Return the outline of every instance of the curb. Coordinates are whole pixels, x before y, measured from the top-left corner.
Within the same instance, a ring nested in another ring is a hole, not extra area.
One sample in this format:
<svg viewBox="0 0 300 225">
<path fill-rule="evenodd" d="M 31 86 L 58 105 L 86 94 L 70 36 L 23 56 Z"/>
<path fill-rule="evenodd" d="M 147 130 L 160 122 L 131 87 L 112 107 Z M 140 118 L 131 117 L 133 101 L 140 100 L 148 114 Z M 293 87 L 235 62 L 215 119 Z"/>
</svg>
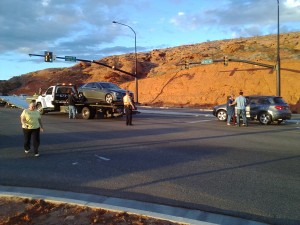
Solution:
<svg viewBox="0 0 300 225">
<path fill-rule="evenodd" d="M 132 200 L 88 194 L 69 192 L 54 190 L 23 187 L 4 186 L 0 185 L 0 197 L 19 197 L 35 199 L 41 199 L 58 203 L 65 203 L 82 206 L 86 206 L 94 208 L 99 208 L 114 211 L 123 212 L 123 211 L 134 214 L 142 215 L 158 219 L 161 219 L 179 223 L 183 223 L 193 225 L 233 225 L 231 224 L 240 225 L 267 225 L 266 223 L 256 222 L 230 216 L 215 214 L 198 210 L 187 209 L 176 207 L 143 202 Z"/>
</svg>

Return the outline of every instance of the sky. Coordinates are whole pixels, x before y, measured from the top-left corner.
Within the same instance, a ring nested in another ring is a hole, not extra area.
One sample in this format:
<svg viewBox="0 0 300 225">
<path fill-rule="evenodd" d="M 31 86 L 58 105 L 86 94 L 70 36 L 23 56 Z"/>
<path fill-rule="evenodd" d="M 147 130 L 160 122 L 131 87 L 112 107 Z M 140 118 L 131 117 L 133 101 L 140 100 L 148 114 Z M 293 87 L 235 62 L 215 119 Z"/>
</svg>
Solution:
<svg viewBox="0 0 300 225">
<path fill-rule="evenodd" d="M 58 59 L 51 63 L 44 62 L 43 57 L 29 56 L 29 54 L 36 54 L 43 55 L 45 51 L 50 51 L 58 57 L 73 56 L 78 59 L 95 60 L 110 56 L 135 52 L 135 37 L 136 41 L 137 52 L 148 52 L 154 49 L 160 49 L 185 45 L 201 43 L 209 41 L 266 35 L 277 34 L 277 17 L 279 4 L 280 33 L 300 31 L 300 0 L 167 0 L 0 0 L 0 80 L 7 80 L 15 76 L 49 68 L 71 67 L 77 62 L 69 62 L 62 59 Z M 115 21 L 126 25 L 116 24 L 111 21 Z"/>
</svg>

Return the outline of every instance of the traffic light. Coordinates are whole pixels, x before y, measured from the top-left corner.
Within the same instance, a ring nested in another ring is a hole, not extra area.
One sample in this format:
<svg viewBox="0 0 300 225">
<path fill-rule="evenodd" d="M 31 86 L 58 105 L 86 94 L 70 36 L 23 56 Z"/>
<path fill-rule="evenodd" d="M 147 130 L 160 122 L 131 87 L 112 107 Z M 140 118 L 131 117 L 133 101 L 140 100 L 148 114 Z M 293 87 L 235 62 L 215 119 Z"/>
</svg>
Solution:
<svg viewBox="0 0 300 225">
<path fill-rule="evenodd" d="M 228 66 L 228 56 L 224 56 L 224 66 Z"/>
<path fill-rule="evenodd" d="M 44 56 L 45 62 L 53 62 L 53 52 L 45 51 Z"/>
<path fill-rule="evenodd" d="M 185 66 L 184 64 L 185 68 L 185 69 L 189 69 L 189 61 L 187 59 L 185 62 Z"/>
</svg>

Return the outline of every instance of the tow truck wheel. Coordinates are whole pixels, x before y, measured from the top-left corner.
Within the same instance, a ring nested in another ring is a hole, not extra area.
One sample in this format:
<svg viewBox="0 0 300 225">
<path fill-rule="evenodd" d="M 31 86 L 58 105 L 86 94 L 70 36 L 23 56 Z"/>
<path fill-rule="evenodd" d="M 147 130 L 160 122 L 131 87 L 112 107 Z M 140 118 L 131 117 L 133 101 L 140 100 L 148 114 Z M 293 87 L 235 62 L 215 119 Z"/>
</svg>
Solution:
<svg viewBox="0 0 300 225">
<path fill-rule="evenodd" d="M 40 114 L 43 115 L 45 114 L 45 111 L 42 106 L 41 103 L 37 103 L 36 107 Z"/>
<path fill-rule="evenodd" d="M 82 118 L 85 119 L 91 119 L 95 117 L 96 111 L 93 109 L 89 107 L 84 107 L 82 110 L 81 115 L 82 113 Z"/>
<path fill-rule="evenodd" d="M 113 101 L 113 96 L 111 94 L 107 94 L 105 97 L 105 99 L 106 103 L 111 104 Z"/>
</svg>

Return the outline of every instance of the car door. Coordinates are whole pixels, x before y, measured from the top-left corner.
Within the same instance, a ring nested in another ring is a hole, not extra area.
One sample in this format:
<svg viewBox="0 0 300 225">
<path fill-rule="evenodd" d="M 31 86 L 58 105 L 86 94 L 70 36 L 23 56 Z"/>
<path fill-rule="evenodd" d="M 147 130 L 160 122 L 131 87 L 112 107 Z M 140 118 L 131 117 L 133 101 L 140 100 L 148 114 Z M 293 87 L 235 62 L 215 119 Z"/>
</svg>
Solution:
<svg viewBox="0 0 300 225">
<path fill-rule="evenodd" d="M 45 103 L 47 108 L 53 108 L 54 106 L 52 103 L 54 99 L 53 88 L 55 87 L 49 87 L 45 93 L 45 97 L 44 100 L 45 98 Z"/>
<path fill-rule="evenodd" d="M 101 101 L 105 101 L 105 97 L 108 92 L 109 92 L 107 88 L 105 87 L 103 83 L 97 83 L 98 87 L 98 99 Z"/>
<path fill-rule="evenodd" d="M 90 89 L 90 93 L 91 97 L 93 100 L 94 101 L 98 102 L 99 100 L 99 93 L 101 90 L 98 83 L 94 82 L 93 84 L 92 82 L 92 85 Z"/>
<path fill-rule="evenodd" d="M 259 96 L 261 97 L 257 97 L 251 98 L 250 102 L 250 106 L 251 118 L 256 118 L 260 113 L 260 112 L 264 111 L 268 111 L 268 110 L 270 103 L 267 97 L 265 97 Z"/>
<path fill-rule="evenodd" d="M 245 95 L 246 101 L 246 107 L 245 105 L 246 117 L 249 118 L 250 118 L 251 114 L 250 116 L 250 97 L 246 96 Z"/>
<path fill-rule="evenodd" d="M 255 97 L 249 97 L 249 105 L 248 103 L 249 109 L 249 117 L 251 118 L 255 118 L 259 109 L 259 98 Z"/>
<path fill-rule="evenodd" d="M 95 92 L 94 94 L 95 90 L 95 84 L 93 81 L 92 83 L 88 83 L 83 86 L 81 90 L 86 98 L 90 100 L 92 100 L 94 98 Z"/>
<path fill-rule="evenodd" d="M 271 102 L 270 101 L 268 98 L 269 97 L 261 97 L 259 100 L 259 107 L 257 113 L 258 114 L 262 111 L 267 112 L 268 112 L 268 111 L 270 107 Z"/>
</svg>

